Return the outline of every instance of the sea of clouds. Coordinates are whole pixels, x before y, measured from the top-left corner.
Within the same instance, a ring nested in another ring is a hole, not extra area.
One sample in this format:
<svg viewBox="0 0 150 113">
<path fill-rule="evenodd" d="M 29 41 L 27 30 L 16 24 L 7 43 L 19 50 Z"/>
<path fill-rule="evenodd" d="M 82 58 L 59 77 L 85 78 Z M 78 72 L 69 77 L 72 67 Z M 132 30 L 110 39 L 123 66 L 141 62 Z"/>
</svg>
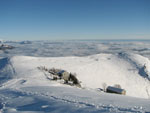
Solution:
<svg viewBox="0 0 150 113">
<path fill-rule="evenodd" d="M 1 43 L 9 45 L 16 47 L 13 49 L 0 50 L 0 57 L 12 56 L 19 55 L 31 56 L 44 57 L 54 57 L 73 56 L 86 56 L 95 54 L 106 53 L 115 54 L 125 52 L 140 54 L 141 55 L 150 58 L 150 41 L 105 41 L 95 40 L 91 41 L 5 41 Z"/>
</svg>

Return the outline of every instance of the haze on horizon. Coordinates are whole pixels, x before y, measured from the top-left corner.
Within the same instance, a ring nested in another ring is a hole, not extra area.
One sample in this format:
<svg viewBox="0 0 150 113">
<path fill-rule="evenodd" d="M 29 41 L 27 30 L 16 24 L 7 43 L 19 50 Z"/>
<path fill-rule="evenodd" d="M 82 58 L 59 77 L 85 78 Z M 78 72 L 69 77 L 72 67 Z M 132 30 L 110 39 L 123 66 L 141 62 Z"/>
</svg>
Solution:
<svg viewBox="0 0 150 113">
<path fill-rule="evenodd" d="M 145 39 L 150 39 L 150 0 L 0 0 L 0 39 L 11 40 L 69 40 L 78 39 L 82 40 L 87 39 L 121 39 L 134 39 L 138 40 Z"/>
</svg>

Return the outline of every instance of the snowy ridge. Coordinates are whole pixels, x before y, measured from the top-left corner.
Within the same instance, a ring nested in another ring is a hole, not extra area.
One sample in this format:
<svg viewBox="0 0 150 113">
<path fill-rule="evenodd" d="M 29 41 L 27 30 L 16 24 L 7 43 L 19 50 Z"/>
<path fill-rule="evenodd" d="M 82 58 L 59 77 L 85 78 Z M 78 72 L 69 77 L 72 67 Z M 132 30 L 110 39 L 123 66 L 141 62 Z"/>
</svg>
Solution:
<svg viewBox="0 0 150 113">
<path fill-rule="evenodd" d="M 147 58 L 140 55 L 127 53 L 120 53 L 115 55 L 111 54 L 100 54 L 83 57 L 39 57 L 19 56 L 15 56 L 11 58 L 0 58 L 0 72 L 1 76 L 6 78 L 2 79 L 1 78 L 0 96 L 0 108 L 2 112 L 11 113 L 11 112 L 15 113 L 26 112 L 54 112 L 58 113 L 63 112 L 111 112 L 146 112 L 150 111 L 149 105 L 150 101 L 150 89 L 149 72 L 150 62 Z M 84 89 L 82 89 L 62 84 L 56 81 L 51 81 L 47 79 L 42 71 L 38 70 L 38 66 L 44 66 L 48 68 L 52 68 L 53 67 L 67 70 L 69 72 L 76 73 L 78 79 L 82 82 L 81 84 Z M 116 84 L 120 84 L 122 88 L 126 90 L 127 92 L 126 96 L 117 95 L 113 94 L 109 94 L 102 92 L 98 91 L 98 88 L 104 88 L 104 85 L 112 86 Z M 147 67 L 143 68 L 144 64 Z M 138 96 L 140 98 L 134 98 Z"/>
<path fill-rule="evenodd" d="M 130 65 L 132 65 L 139 70 L 139 74 L 144 77 L 148 79 L 150 79 L 150 69 L 149 71 L 150 67 L 150 62 L 148 58 L 141 56 L 142 55 L 127 53 L 129 54 L 123 53 L 119 53 L 120 58 L 124 58 L 125 59 L 129 62 L 132 64 Z"/>
</svg>

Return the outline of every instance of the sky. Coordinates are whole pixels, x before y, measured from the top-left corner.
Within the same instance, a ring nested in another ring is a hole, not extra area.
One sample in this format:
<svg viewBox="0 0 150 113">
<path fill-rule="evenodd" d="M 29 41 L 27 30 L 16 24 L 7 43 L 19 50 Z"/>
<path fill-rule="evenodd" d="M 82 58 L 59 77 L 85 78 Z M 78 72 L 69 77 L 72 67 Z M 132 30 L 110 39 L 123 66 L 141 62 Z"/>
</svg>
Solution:
<svg viewBox="0 0 150 113">
<path fill-rule="evenodd" d="M 72 40 L 101 39 L 109 40 L 110 39 L 150 39 L 150 0 L 0 0 L 0 39 L 9 40 Z"/>
</svg>

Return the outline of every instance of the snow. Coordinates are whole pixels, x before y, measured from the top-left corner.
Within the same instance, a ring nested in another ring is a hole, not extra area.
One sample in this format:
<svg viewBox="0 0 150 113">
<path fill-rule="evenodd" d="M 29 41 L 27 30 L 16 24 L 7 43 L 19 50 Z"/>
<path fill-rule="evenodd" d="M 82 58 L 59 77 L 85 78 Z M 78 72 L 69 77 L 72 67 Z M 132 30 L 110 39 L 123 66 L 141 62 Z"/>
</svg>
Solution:
<svg viewBox="0 0 150 113">
<path fill-rule="evenodd" d="M 98 54 L 86 55 L 82 55 L 84 46 L 79 46 L 82 48 L 79 56 L 70 55 L 68 56 L 63 55 L 58 57 L 43 56 L 41 55 L 43 48 L 41 48 L 39 54 L 33 55 L 29 55 L 33 48 L 37 47 L 36 43 L 34 42 L 26 44 L 27 43 L 14 42 L 16 43 L 8 42 L 16 48 L 8 51 L 8 53 L 4 52 L 0 59 L 0 112 L 5 113 L 43 113 L 47 112 L 58 113 L 71 113 L 69 112 L 77 113 L 75 112 L 84 113 L 93 112 L 97 113 L 102 112 L 106 113 L 111 112 L 123 113 L 126 112 L 128 113 L 133 112 L 150 112 L 150 80 L 149 82 L 150 76 L 150 61 L 146 55 L 142 55 L 128 51 L 120 52 L 123 50 L 116 52 L 112 53 L 107 50 L 112 43 L 106 44 L 104 43 L 88 42 L 84 43 L 84 45 L 88 44 L 88 48 L 92 45 L 101 45 L 101 49 L 104 45 L 105 53 L 103 52 Z M 68 85 L 63 83 L 63 81 L 53 81 L 46 78 L 45 74 L 49 74 L 38 69 L 39 66 L 44 66 L 49 69 L 54 67 L 55 68 L 67 70 L 69 72 L 76 73 L 78 78 L 81 83 L 82 88 L 77 87 Z M 122 95 L 106 93 L 98 89 L 103 89 L 109 86 L 113 86 L 118 83 L 122 88 L 126 90 L 126 96 Z M 66 42 L 49 42 L 45 48 L 48 48 L 50 46 L 56 47 L 61 44 Z M 33 45 L 29 50 L 25 49 L 25 53 L 21 53 L 22 47 L 26 47 L 22 45 Z M 119 47 L 125 47 L 124 43 L 117 46 L 114 41 L 114 46 Z M 76 51 L 73 49 L 75 46 L 72 41 L 69 45 L 73 45 L 72 51 Z M 138 45 L 137 49 L 141 43 L 137 42 L 133 45 Z M 84 42 L 74 42 L 78 45 Z M 42 41 L 41 43 L 38 42 L 38 44 L 46 43 Z M 148 46 L 147 42 L 144 46 Z M 90 50 L 85 51 L 91 51 L 91 47 Z M 17 48 L 17 46 L 21 48 Z"/>
</svg>

